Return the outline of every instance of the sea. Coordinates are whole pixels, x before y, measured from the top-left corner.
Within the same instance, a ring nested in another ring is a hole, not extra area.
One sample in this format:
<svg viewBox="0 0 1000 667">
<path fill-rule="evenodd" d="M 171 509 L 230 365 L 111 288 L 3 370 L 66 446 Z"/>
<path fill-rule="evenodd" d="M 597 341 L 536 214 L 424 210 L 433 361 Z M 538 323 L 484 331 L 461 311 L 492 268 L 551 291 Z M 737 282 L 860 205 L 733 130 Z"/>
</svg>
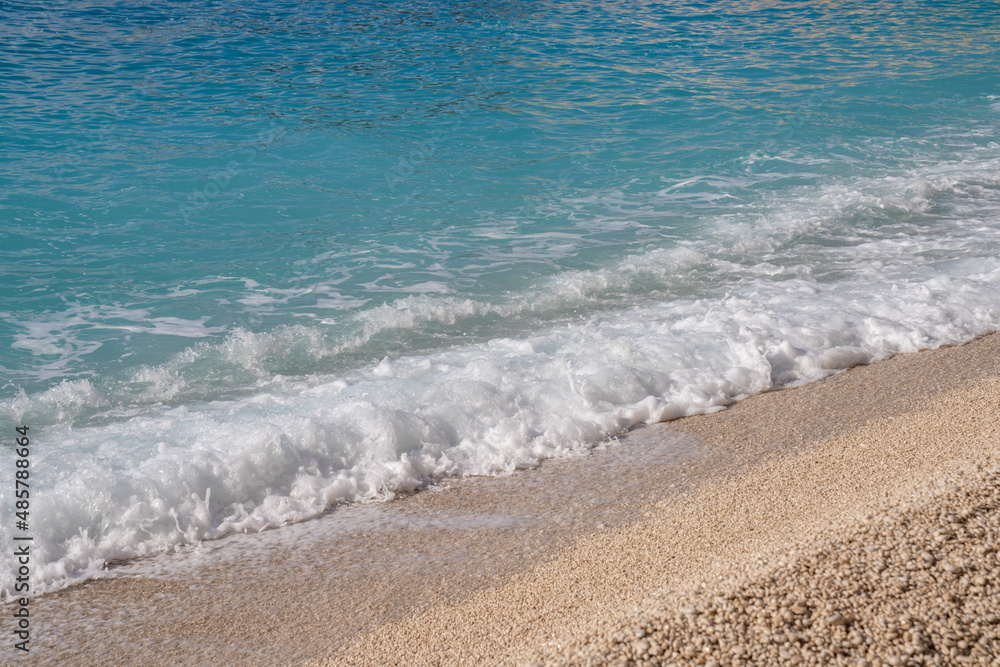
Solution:
<svg viewBox="0 0 1000 667">
<path fill-rule="evenodd" d="M 552 458 L 579 456 L 639 425 L 718 411 L 754 394 L 814 381 L 895 354 L 960 343 L 1000 329 L 1000 5 L 989 1 L 599 0 L 232 1 L 15 0 L 0 2 L 0 553 L 0 590 L 10 596 L 16 577 L 14 547 L 30 537 L 32 592 L 50 591 L 100 575 L 111 565 L 233 534 L 277 528 L 358 503 L 381 502 L 465 476 L 512 475 Z"/>
</svg>

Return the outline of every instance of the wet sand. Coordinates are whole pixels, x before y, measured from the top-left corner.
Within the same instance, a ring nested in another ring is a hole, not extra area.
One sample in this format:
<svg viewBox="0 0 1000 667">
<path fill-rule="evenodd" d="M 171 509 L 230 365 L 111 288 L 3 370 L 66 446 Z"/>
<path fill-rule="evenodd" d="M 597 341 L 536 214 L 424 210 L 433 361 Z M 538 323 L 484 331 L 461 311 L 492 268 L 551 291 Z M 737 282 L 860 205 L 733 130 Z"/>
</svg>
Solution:
<svg viewBox="0 0 1000 667">
<path fill-rule="evenodd" d="M 992 659 L 991 623 L 961 620 L 996 602 L 997 586 L 975 583 L 995 563 L 988 548 L 998 511 L 989 494 L 1000 449 L 1000 334 L 962 346 L 903 356 L 850 371 L 815 384 L 753 397 L 722 413 L 650 426 L 585 455 L 502 478 L 465 480 L 378 506 L 341 508 L 320 519 L 257 535 L 239 536 L 115 569 L 114 576 L 34 599 L 33 649 L 25 664 L 315 664 L 330 665 L 696 663 L 786 662 L 907 663 Z M 920 611 L 923 620 L 901 619 L 896 609 L 913 591 L 941 607 Z M 865 601 L 878 600 L 897 617 L 884 629 L 861 612 Z M 855 591 L 842 575 L 865 564 L 880 574 Z M 967 534 L 944 517 L 967 515 L 975 530 Z M 712 612 L 712 604 L 728 595 L 727 612 Z M 954 538 L 933 542 L 945 522 Z M 968 609 L 947 597 L 973 599 Z M 884 552 L 912 554 L 898 562 Z M 0 659 L 17 660 L 5 646 Z M 935 562 L 923 569 L 925 550 Z M 896 589 L 903 572 L 907 590 Z"/>
</svg>

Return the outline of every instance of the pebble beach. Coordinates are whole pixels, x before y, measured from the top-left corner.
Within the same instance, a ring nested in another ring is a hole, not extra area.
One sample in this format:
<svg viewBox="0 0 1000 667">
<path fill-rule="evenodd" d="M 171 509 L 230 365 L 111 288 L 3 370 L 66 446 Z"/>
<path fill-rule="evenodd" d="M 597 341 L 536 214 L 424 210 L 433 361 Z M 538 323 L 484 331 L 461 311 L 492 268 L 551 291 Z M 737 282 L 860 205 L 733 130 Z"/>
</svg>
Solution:
<svg viewBox="0 0 1000 667">
<path fill-rule="evenodd" d="M 864 525 L 837 532 L 787 563 L 679 598 L 648 605 L 630 622 L 616 623 L 591 644 L 576 650 L 569 659 L 550 660 L 551 664 L 838 664 L 850 665 L 957 664 L 995 664 L 1000 651 L 1000 633 L 996 584 L 1000 575 L 997 552 L 1000 469 L 975 466 L 972 472 L 950 483 L 947 488 L 868 515 Z"/>
<path fill-rule="evenodd" d="M 344 511 L 299 525 L 300 537 L 273 539 L 287 529 L 223 540 L 203 548 L 123 566 L 113 576 L 41 597 L 35 609 L 40 642 L 30 664 L 247 664 L 371 665 L 836 664 L 993 664 L 1000 648 L 997 541 L 1000 432 L 1000 335 L 959 346 L 902 356 L 851 370 L 822 382 L 753 397 L 723 412 L 641 429 L 590 455 L 617 466 L 612 478 L 634 480 L 616 487 L 588 476 L 548 494 L 547 474 L 562 479 L 585 459 L 555 461 L 512 477 L 469 479 L 438 492 L 424 492 L 380 506 L 353 533 L 345 534 Z M 650 458 L 658 442 L 687 443 L 686 454 Z M 421 540 L 400 543 L 396 536 L 423 520 Z M 505 523 L 496 519 L 502 501 L 521 519 Z M 345 572 L 341 566 L 366 554 L 380 554 Z M 512 502 L 513 481 L 530 492 Z"/>
<path fill-rule="evenodd" d="M 11 93 L 0 103 L 0 471 L 0 605 L 8 616 L 0 665 L 195 665 L 422 666 L 523 665 L 998 664 L 996 543 L 1000 389 L 1000 16 L 987 0 L 576 3 L 323 1 L 40 3 L 0 3 L 0 48 Z"/>
</svg>

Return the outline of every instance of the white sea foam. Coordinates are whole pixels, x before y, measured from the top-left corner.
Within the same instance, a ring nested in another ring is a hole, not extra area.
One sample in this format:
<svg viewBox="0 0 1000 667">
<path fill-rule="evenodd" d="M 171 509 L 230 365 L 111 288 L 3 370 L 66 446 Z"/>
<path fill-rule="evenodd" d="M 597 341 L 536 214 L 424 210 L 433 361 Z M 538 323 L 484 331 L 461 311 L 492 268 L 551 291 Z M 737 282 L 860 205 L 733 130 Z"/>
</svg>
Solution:
<svg viewBox="0 0 1000 667">
<path fill-rule="evenodd" d="M 137 370 L 126 391 L 78 379 L 31 396 L 20 394 L 0 405 L 0 415 L 14 422 L 32 414 L 47 425 L 33 452 L 33 479 L 43 480 L 33 500 L 36 590 L 53 589 L 100 572 L 104 564 L 238 531 L 253 531 L 317 515 L 335 504 L 383 499 L 456 475 L 502 474 L 581 450 L 638 424 L 719 410 L 749 395 L 825 377 L 848 367 L 897 354 L 966 340 L 1000 329 L 1000 166 L 993 157 L 935 166 L 909 175 L 820 187 L 774 203 L 765 211 L 719 220 L 711 236 L 637 254 L 607 269 L 558 273 L 536 289 L 491 302 L 429 292 L 343 315 L 334 338 L 320 327 L 288 326 L 264 333 L 232 331 L 224 342 L 193 345 L 166 364 Z M 500 336 L 399 355 L 345 369 L 288 376 L 273 369 L 301 358 L 306 366 L 360 349 L 388 331 L 422 332 L 430 325 L 460 330 L 489 317 L 522 322 L 533 334 Z M 14 504 L 9 489 L 0 489 L 0 515 L 10 517 Z M 223 399 L 216 388 L 239 382 L 244 389 Z M 10 572 L 1 571 L 0 587 L 11 590 Z"/>
</svg>

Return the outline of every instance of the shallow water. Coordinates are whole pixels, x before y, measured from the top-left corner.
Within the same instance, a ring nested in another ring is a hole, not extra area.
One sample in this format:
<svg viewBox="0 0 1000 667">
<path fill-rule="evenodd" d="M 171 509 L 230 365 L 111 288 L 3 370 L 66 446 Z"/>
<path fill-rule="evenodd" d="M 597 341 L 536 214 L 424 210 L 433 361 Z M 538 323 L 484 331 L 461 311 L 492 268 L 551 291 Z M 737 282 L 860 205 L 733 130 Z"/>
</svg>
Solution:
<svg viewBox="0 0 1000 667">
<path fill-rule="evenodd" d="M 504 473 L 577 452 L 638 424 L 723 408 L 748 395 L 809 380 L 895 353 L 965 341 L 1000 327 L 1000 31 L 993 3 L 858 3 L 387 3 L 7 4 L 0 8 L 5 87 L 0 175 L 0 428 L 6 470 L 12 470 L 14 426 L 30 425 L 35 587 L 42 591 L 90 576 L 104 564 L 236 531 L 252 531 L 314 516 L 337 504 L 382 499 L 457 475 Z M 0 484 L 0 542 L 12 554 L 13 483 Z"/>
</svg>

